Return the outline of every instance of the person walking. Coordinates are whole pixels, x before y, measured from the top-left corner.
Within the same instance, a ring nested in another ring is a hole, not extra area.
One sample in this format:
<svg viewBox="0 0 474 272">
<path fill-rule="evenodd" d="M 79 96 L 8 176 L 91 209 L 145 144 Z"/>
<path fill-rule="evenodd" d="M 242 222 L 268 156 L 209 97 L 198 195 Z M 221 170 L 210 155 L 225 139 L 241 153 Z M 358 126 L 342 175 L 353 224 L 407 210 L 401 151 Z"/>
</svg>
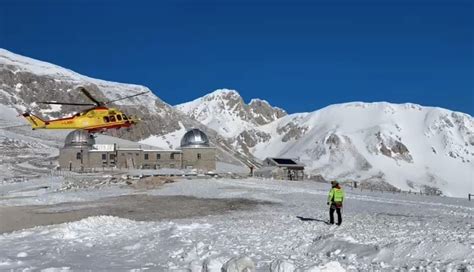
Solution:
<svg viewBox="0 0 474 272">
<path fill-rule="evenodd" d="M 331 183 L 332 187 L 329 193 L 328 198 L 327 205 L 330 205 L 329 216 L 330 214 L 330 219 L 329 223 L 334 225 L 334 212 L 336 211 L 338 218 L 338 220 L 337 225 L 341 225 L 342 221 L 342 216 L 341 211 L 343 204 L 345 194 L 343 190 L 337 181 L 333 180 Z"/>
</svg>

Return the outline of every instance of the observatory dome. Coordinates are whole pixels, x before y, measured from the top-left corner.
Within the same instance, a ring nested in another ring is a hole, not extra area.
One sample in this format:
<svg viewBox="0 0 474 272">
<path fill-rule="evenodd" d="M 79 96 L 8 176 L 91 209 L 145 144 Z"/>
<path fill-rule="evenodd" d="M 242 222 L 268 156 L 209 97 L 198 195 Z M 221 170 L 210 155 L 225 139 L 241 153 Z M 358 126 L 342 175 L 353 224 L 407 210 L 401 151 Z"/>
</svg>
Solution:
<svg viewBox="0 0 474 272">
<path fill-rule="evenodd" d="M 95 140 L 92 134 L 84 130 L 74 130 L 67 135 L 65 141 L 65 146 L 63 147 L 91 147 L 95 144 Z"/>
<path fill-rule="evenodd" d="M 181 140 L 181 148 L 192 147 L 190 148 L 208 147 L 210 146 L 208 137 L 205 133 L 198 129 L 194 128 L 186 132 Z"/>
</svg>

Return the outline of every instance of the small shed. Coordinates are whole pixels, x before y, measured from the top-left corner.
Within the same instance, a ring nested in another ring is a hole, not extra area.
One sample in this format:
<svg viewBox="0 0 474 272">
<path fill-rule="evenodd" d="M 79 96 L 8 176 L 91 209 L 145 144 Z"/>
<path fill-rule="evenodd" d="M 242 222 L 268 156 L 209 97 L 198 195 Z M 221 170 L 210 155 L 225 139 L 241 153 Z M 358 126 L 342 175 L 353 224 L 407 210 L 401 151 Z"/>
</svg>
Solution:
<svg viewBox="0 0 474 272">
<path fill-rule="evenodd" d="M 304 165 L 291 158 L 273 158 L 267 157 L 263 163 L 263 167 L 259 169 L 254 172 L 254 176 L 258 177 L 278 179 L 285 180 L 304 180 Z"/>
</svg>

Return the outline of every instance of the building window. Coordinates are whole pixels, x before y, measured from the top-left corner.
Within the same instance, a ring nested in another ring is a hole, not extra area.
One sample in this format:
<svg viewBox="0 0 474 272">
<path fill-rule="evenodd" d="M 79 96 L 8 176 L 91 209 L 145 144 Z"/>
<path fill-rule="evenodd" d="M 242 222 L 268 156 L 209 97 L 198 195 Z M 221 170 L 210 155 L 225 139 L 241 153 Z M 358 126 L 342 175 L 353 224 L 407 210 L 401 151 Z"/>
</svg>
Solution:
<svg viewBox="0 0 474 272">
<path fill-rule="evenodd" d="M 115 158 L 115 154 L 109 154 L 109 159 L 112 161 L 114 161 L 116 157 Z"/>
<path fill-rule="evenodd" d="M 144 154 L 144 159 L 147 160 L 149 159 L 149 154 L 147 153 Z"/>
<path fill-rule="evenodd" d="M 198 160 L 201 159 L 201 154 L 199 153 L 197 153 L 197 158 Z"/>
<path fill-rule="evenodd" d="M 135 153 L 136 156 L 139 156 L 139 153 Z"/>
<path fill-rule="evenodd" d="M 107 160 L 107 154 L 102 154 L 102 160 Z"/>
<path fill-rule="evenodd" d="M 79 160 L 83 159 L 82 158 L 82 154 L 81 153 L 77 153 L 76 155 L 76 159 Z"/>
<path fill-rule="evenodd" d="M 170 168 L 175 168 L 175 165 L 174 164 L 170 164 Z"/>
<path fill-rule="evenodd" d="M 170 159 L 173 160 L 175 159 L 175 154 L 173 153 L 170 154 Z"/>
<path fill-rule="evenodd" d="M 161 159 L 161 154 L 156 154 L 156 159 L 159 160 Z"/>
</svg>

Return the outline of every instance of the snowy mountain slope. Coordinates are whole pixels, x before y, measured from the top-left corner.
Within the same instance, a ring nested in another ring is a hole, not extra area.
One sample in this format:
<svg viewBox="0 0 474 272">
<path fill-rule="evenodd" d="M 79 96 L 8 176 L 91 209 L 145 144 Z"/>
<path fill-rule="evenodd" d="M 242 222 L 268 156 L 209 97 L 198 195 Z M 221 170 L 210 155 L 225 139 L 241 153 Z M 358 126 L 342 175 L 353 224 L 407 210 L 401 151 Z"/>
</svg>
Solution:
<svg viewBox="0 0 474 272">
<path fill-rule="evenodd" d="M 49 173 L 50 170 L 56 166 L 55 161 L 59 153 L 58 148 L 66 135 L 66 132 L 54 133 L 50 131 L 42 131 L 38 134 L 34 135 L 31 129 L 24 127 L 11 126 L 12 123 L 18 122 L 18 113 L 12 108 L 0 104 L 0 183 L 7 182 L 17 182 L 29 178 L 34 178 Z"/>
<path fill-rule="evenodd" d="M 54 118 L 67 116 L 74 112 L 84 109 L 78 107 L 37 104 L 36 101 L 59 101 L 90 102 L 79 92 L 74 89 L 78 86 L 85 86 L 98 100 L 110 100 L 141 92 L 148 92 L 147 94 L 114 103 L 130 115 L 136 115 L 144 119 L 130 131 L 124 130 L 109 132 L 115 136 L 136 141 L 144 140 L 146 144 L 155 145 L 166 149 L 174 148 L 186 129 L 197 127 L 205 131 L 218 149 L 218 159 L 228 163 L 242 164 L 242 159 L 235 157 L 236 150 L 217 133 L 176 110 L 156 96 L 147 88 L 143 86 L 105 81 L 91 78 L 55 65 L 15 54 L 0 48 L 0 103 L 14 109 L 19 113 L 28 109 L 46 118 Z M 246 163 L 256 161 L 252 156 L 247 156 L 243 159 Z M 25 121 L 18 121 L 10 125 L 21 124 Z M 164 139 L 163 141 L 155 139 Z"/>
<path fill-rule="evenodd" d="M 190 102 L 175 106 L 175 108 L 205 125 L 217 131 L 225 137 L 230 138 L 245 130 L 251 129 L 256 126 L 267 124 L 286 115 L 285 111 L 279 108 L 273 107 L 266 101 L 258 99 L 253 99 L 249 104 L 245 104 L 241 96 L 235 90 L 223 89 L 219 89 L 203 97 Z"/>
<path fill-rule="evenodd" d="M 322 175 L 327 178 L 337 178 L 341 179 L 383 181 L 403 190 L 427 191 L 432 193 L 436 188 L 448 195 L 464 196 L 467 189 L 473 191 L 474 157 L 474 119 L 469 115 L 438 108 L 424 107 L 412 104 L 366 103 L 348 103 L 346 104 L 334 105 L 312 113 L 294 114 L 260 128 L 259 131 L 272 135 L 271 140 L 260 142 L 250 149 L 257 157 L 277 156 L 298 158 L 307 165 L 309 172 Z"/>
<path fill-rule="evenodd" d="M 153 95 L 149 89 L 143 86 L 132 84 L 125 84 L 96 79 L 81 75 L 71 70 L 63 68 L 59 66 L 45 62 L 22 56 L 0 48 L 0 65 L 14 73 L 12 77 L 20 73 L 30 73 L 39 76 L 45 76 L 49 78 L 53 78 L 55 82 L 66 82 L 73 85 L 93 85 L 92 88 L 96 87 L 101 90 L 97 94 L 101 98 L 105 98 L 109 100 L 117 99 L 135 93 L 148 91 L 151 93 L 126 100 L 118 101 L 116 105 L 131 105 L 140 104 L 144 105 L 153 112 L 158 113 L 164 108 L 155 106 L 155 102 L 163 103 L 160 99 Z M 20 83 L 15 85 L 15 90 L 20 94 L 26 86 Z M 56 89 L 51 88 L 47 91 L 54 91 L 52 90 L 71 92 L 72 88 L 64 90 L 62 88 Z M 48 107 L 58 107 L 57 105 L 45 106 Z M 5 77 L 3 79 L 8 82 Z M 31 105 L 23 105 L 28 107 Z"/>
<path fill-rule="evenodd" d="M 274 156 L 297 158 L 307 166 L 307 174 L 320 175 L 327 179 L 335 178 L 374 183 L 386 187 L 394 186 L 398 189 L 436 193 L 440 190 L 446 195 L 465 196 L 466 190 L 474 192 L 474 122 L 472 116 L 439 108 L 425 107 L 413 104 L 367 103 L 358 102 L 334 105 L 311 113 L 300 113 L 284 116 L 266 124 L 250 123 L 247 118 L 235 114 L 234 107 L 229 107 L 229 102 L 240 97 L 235 91 L 219 90 L 200 99 L 176 107 L 206 125 L 223 130 L 236 148 L 244 153 L 250 153 L 261 159 Z"/>
</svg>

